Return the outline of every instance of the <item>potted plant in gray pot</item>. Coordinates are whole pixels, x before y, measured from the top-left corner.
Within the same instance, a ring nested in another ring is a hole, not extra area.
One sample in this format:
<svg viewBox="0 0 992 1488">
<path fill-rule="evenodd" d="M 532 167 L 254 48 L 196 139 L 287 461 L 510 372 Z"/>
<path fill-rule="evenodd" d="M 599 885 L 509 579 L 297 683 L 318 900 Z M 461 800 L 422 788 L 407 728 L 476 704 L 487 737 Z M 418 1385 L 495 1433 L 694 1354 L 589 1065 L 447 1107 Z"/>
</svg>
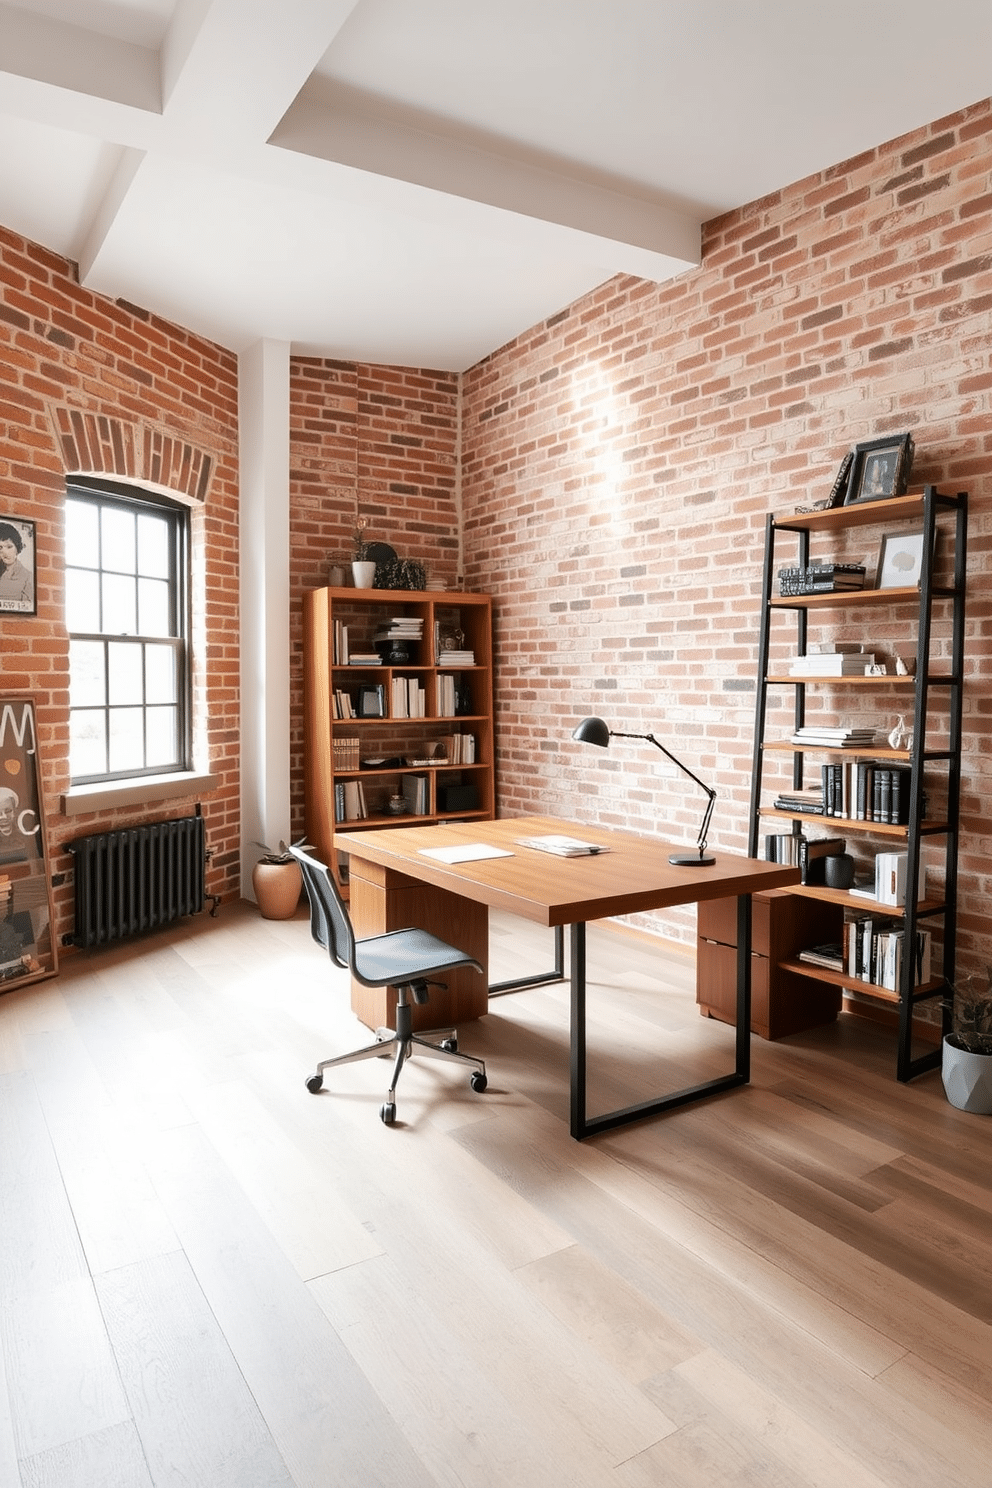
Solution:
<svg viewBox="0 0 992 1488">
<path fill-rule="evenodd" d="M 261 849 L 263 855 L 255 864 L 252 873 L 252 886 L 262 917 L 272 919 L 289 919 L 295 913 L 302 889 L 302 877 L 299 865 L 292 856 L 285 842 L 281 840 L 277 851 L 256 840 L 253 845 Z M 295 846 L 310 849 L 303 838 Z"/>
<path fill-rule="evenodd" d="M 942 1056 L 942 1078 L 947 1100 L 958 1109 L 975 1114 L 992 1114 L 992 967 L 988 967 L 984 976 L 979 973 L 972 973 L 955 993 L 953 1005 L 953 1031 L 944 1038 Z"/>
</svg>

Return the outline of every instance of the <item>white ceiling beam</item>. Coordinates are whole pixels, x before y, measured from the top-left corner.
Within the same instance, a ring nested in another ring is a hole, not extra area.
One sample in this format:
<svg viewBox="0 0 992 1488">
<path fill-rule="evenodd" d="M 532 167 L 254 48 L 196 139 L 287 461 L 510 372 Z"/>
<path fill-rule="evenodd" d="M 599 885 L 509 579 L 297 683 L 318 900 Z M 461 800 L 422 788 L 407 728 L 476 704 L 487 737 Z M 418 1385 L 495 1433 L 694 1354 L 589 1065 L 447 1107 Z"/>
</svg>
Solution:
<svg viewBox="0 0 992 1488">
<path fill-rule="evenodd" d="M 161 108 L 159 57 L 155 51 L 131 42 L 104 36 L 80 27 L 0 3 L 0 56 L 4 73 L 73 94 L 90 95 L 96 99 L 156 114 Z"/>
<path fill-rule="evenodd" d="M 300 94 L 272 134 L 270 143 L 277 148 L 479 205 L 567 231 L 582 256 L 620 270 L 663 281 L 701 262 L 700 222 L 658 200 L 623 189 L 622 183 L 592 180 L 548 162 L 521 158 L 422 124 L 408 122 L 356 102 L 354 92 L 315 78 Z"/>
<path fill-rule="evenodd" d="M 243 151 L 246 142 L 266 140 L 323 56 L 359 0 L 280 0 L 279 4 L 254 5 L 247 17 L 244 0 L 180 0 L 162 48 L 162 83 L 169 134 L 195 140 L 200 155 Z"/>
</svg>

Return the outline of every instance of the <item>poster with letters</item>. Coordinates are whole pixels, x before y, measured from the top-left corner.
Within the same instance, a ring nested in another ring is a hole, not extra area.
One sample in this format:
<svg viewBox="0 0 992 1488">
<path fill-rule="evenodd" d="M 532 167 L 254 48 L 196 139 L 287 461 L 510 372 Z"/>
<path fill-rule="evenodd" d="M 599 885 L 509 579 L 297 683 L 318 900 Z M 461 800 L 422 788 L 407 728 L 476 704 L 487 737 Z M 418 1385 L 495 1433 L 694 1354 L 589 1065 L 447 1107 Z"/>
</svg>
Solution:
<svg viewBox="0 0 992 1488">
<path fill-rule="evenodd" d="M 0 696 L 0 993 L 57 972 L 57 953 L 53 929 L 53 915 L 45 839 L 45 822 L 34 705 L 30 698 Z"/>
</svg>

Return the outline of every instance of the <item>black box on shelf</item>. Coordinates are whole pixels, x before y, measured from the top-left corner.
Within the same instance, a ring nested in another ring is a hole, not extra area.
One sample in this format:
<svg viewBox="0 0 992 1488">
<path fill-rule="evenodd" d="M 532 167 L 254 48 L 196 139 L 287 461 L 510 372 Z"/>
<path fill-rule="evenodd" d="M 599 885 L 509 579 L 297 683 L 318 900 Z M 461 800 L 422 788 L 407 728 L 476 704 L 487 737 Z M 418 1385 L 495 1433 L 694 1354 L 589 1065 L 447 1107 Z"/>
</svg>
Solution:
<svg viewBox="0 0 992 1488">
<path fill-rule="evenodd" d="M 478 791 L 475 784 L 438 786 L 438 797 L 440 809 L 448 812 L 478 809 Z"/>
</svg>

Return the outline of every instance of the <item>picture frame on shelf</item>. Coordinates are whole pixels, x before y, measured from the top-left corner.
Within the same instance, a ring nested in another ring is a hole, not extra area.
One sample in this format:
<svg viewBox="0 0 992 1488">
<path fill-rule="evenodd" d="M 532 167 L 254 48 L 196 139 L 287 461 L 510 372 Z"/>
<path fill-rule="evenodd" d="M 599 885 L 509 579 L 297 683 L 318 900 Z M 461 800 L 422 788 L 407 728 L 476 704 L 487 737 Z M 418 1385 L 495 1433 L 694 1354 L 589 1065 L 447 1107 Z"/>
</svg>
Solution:
<svg viewBox="0 0 992 1488">
<path fill-rule="evenodd" d="M 857 444 L 854 448 L 850 475 L 843 504 L 850 505 L 887 499 L 903 494 L 906 490 L 912 465 L 914 449 L 912 436 L 909 432 Z"/>
<path fill-rule="evenodd" d="M 924 532 L 922 528 L 883 535 L 880 544 L 876 569 L 875 589 L 883 589 L 919 586 L 921 577 L 924 542 Z"/>
<path fill-rule="evenodd" d="M 386 716 L 385 711 L 384 691 L 380 685 L 359 686 L 357 701 L 357 717 L 362 718 L 381 718 Z"/>
<path fill-rule="evenodd" d="M 827 506 L 833 508 L 843 505 L 845 501 L 855 454 L 854 450 L 850 449 L 845 454 L 838 469 L 836 477 L 828 499 Z"/>
<path fill-rule="evenodd" d="M 0 612 L 29 615 L 37 615 L 36 548 L 36 524 L 32 521 L 0 513 Z"/>
</svg>

